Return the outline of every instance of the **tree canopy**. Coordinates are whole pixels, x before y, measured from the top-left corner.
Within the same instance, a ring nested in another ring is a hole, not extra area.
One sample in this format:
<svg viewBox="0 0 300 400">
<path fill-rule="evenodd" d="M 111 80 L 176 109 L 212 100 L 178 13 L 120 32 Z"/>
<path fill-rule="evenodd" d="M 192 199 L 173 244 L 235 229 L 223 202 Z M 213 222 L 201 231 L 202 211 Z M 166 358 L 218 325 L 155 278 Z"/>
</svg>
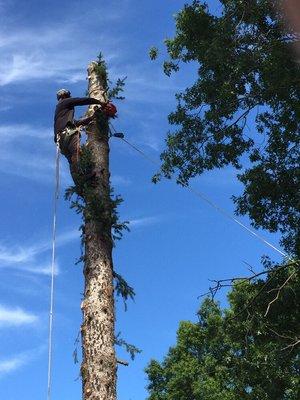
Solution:
<svg viewBox="0 0 300 400">
<path fill-rule="evenodd" d="M 296 33 L 286 29 L 280 9 L 274 7 L 275 2 L 270 0 L 221 0 L 221 15 L 212 14 L 208 5 L 198 0 L 189 3 L 175 16 L 176 24 L 175 36 L 165 41 L 169 58 L 164 63 L 164 72 L 169 75 L 180 70 L 186 62 L 195 65 L 195 83 L 176 95 L 178 108 L 169 115 L 169 122 L 176 128 L 167 135 L 165 151 L 161 155 L 162 163 L 161 170 L 153 178 L 155 182 L 162 177 L 176 176 L 178 183 L 187 185 L 190 179 L 206 171 L 231 165 L 239 171 L 238 178 L 244 185 L 244 193 L 234 198 L 237 214 L 247 214 L 253 226 L 281 232 L 283 246 L 295 259 L 279 266 L 263 258 L 264 271 L 247 278 L 218 281 L 211 291 L 212 296 L 205 299 L 197 314 L 198 322 L 184 321 L 180 323 L 176 342 L 161 363 L 153 359 L 147 367 L 149 400 L 297 400 L 300 395 L 300 325 L 299 320 L 300 272 L 298 258 L 300 254 L 300 141 L 299 128 L 300 106 L 300 73 L 299 64 L 292 50 L 293 43 L 299 39 Z M 227 309 L 222 310 L 213 297 L 220 288 L 230 286 Z M 153 60 L 158 56 L 158 49 L 152 48 L 149 55 Z"/>
<path fill-rule="evenodd" d="M 176 94 L 178 108 L 169 115 L 169 123 L 175 127 L 167 136 L 165 149 L 161 156 L 162 162 L 161 171 L 153 178 L 155 182 L 162 176 L 169 177 L 176 175 L 179 183 L 187 184 L 190 179 L 206 171 L 230 165 L 239 170 L 238 178 L 244 185 L 244 193 L 234 198 L 237 214 L 248 214 L 253 225 L 274 232 L 279 231 L 282 235 L 282 243 L 288 253 L 299 256 L 300 250 L 300 166 L 299 135 L 300 103 L 300 71 L 299 64 L 292 50 L 292 43 L 298 38 L 295 32 L 287 31 L 280 12 L 271 0 L 220 0 L 222 11 L 220 15 L 211 14 L 208 4 L 195 0 L 188 4 L 175 16 L 176 30 L 174 37 L 165 41 L 169 59 L 164 62 L 164 72 L 168 75 L 179 70 L 186 62 L 195 65 L 195 81 L 191 86 Z M 150 52 L 151 59 L 157 58 L 157 51 L 154 47 Z"/>
<path fill-rule="evenodd" d="M 148 377 L 149 400 L 275 400 L 298 400 L 300 393 L 300 361 L 299 352 L 300 314 L 298 303 L 300 292 L 299 267 L 272 269 L 266 279 L 257 279 L 252 282 L 242 280 L 235 284 L 228 297 L 229 307 L 223 312 L 216 301 L 206 298 L 197 314 L 199 322 L 181 321 L 177 334 L 177 341 L 162 362 L 152 360 L 146 370 Z M 277 301 L 272 302 L 277 293 L 282 281 L 285 281 L 292 276 Z M 286 313 L 286 309 L 294 311 Z"/>
</svg>

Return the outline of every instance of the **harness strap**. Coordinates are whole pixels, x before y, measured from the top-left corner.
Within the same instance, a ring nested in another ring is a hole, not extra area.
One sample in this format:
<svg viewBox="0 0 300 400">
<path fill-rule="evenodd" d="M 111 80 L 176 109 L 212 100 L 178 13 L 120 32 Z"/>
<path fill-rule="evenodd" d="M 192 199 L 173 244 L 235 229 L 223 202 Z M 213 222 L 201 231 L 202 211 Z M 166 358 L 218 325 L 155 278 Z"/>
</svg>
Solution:
<svg viewBox="0 0 300 400">
<path fill-rule="evenodd" d="M 64 143 L 63 143 L 66 139 L 67 141 L 74 135 L 79 135 L 79 139 L 76 146 L 76 163 L 80 162 L 79 161 L 81 148 L 80 145 L 80 138 L 81 134 L 82 126 L 77 127 L 73 127 L 67 126 L 65 129 L 57 134 L 57 142 L 59 149 L 62 154 L 64 154 Z"/>
</svg>

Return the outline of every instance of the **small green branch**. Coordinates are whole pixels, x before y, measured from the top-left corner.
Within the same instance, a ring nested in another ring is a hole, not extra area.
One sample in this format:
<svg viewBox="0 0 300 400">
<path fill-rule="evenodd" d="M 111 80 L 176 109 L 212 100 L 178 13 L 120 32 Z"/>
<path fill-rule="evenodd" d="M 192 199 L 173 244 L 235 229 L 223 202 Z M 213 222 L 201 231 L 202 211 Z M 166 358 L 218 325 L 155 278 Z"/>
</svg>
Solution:
<svg viewBox="0 0 300 400">
<path fill-rule="evenodd" d="M 127 282 L 122 276 L 114 271 L 113 275 L 115 282 L 115 291 L 117 296 L 121 296 L 123 299 L 124 303 L 125 311 L 127 311 L 127 303 L 128 299 L 134 300 L 135 294 L 134 290 Z"/>
<path fill-rule="evenodd" d="M 104 61 L 102 53 L 100 52 L 97 58 L 97 64 L 95 67 L 95 71 L 100 80 L 101 80 L 102 84 L 104 83 L 105 85 L 104 89 L 107 89 L 107 83 L 108 79 L 107 68 L 106 62 Z"/>
<path fill-rule="evenodd" d="M 122 347 L 130 354 L 131 360 L 135 360 L 134 359 L 137 353 L 138 354 L 142 352 L 142 351 L 134 345 L 127 343 L 124 339 L 120 337 L 121 333 L 119 332 L 115 338 L 115 344 Z"/>
<path fill-rule="evenodd" d="M 124 100 L 125 98 L 124 96 L 120 95 L 120 94 L 124 92 L 125 82 L 127 78 L 128 77 L 124 77 L 123 79 L 118 78 L 116 83 L 114 87 L 111 88 L 108 92 L 108 97 L 110 100 L 113 99 Z"/>
</svg>

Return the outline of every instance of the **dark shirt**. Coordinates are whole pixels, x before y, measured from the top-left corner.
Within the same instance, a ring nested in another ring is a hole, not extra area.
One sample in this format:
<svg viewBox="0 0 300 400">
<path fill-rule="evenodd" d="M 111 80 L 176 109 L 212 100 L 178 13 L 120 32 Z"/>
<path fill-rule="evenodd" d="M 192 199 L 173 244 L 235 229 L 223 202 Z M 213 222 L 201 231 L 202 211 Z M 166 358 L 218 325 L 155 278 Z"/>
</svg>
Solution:
<svg viewBox="0 0 300 400">
<path fill-rule="evenodd" d="M 75 124 L 77 123 L 74 120 L 74 106 L 81 106 L 93 104 L 101 104 L 101 102 L 94 98 L 85 97 L 83 98 L 73 98 L 71 97 L 69 98 L 59 100 L 55 110 L 54 123 L 54 140 L 56 141 L 58 133 L 65 129 L 68 123 Z"/>
</svg>

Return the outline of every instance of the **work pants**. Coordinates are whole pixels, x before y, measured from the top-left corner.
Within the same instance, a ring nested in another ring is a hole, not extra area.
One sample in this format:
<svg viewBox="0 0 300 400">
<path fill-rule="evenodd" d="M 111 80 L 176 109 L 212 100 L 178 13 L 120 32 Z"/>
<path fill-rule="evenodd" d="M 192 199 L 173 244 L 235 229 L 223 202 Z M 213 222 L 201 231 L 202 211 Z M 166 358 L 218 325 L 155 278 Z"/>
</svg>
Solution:
<svg viewBox="0 0 300 400">
<path fill-rule="evenodd" d="M 59 134 L 59 145 L 60 151 L 67 159 L 69 163 L 70 169 L 71 174 L 75 184 L 76 184 L 76 178 L 78 174 L 78 166 L 80 155 L 80 131 L 77 129 L 71 129 L 67 128 Z"/>
</svg>

